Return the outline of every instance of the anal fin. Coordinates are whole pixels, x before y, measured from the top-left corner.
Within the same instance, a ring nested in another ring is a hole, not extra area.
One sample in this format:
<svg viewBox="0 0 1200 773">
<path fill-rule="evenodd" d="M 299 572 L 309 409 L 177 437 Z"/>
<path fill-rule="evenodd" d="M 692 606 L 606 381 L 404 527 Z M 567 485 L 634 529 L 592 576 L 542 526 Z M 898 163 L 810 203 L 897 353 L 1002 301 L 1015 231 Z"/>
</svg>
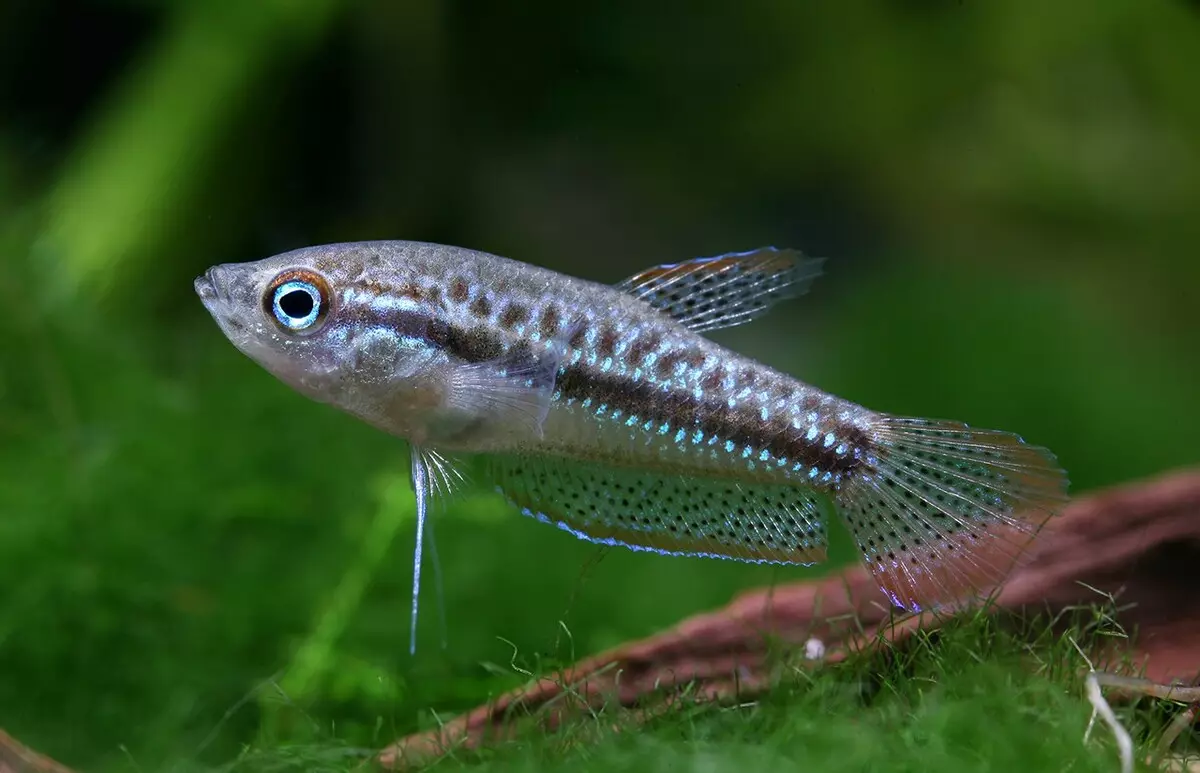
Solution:
<svg viewBox="0 0 1200 773">
<path fill-rule="evenodd" d="M 505 498 L 527 515 L 552 524 L 585 541 L 671 555 L 722 558 L 746 562 L 811 565 L 826 559 L 827 542 L 820 496 L 808 489 L 786 485 L 741 484 L 735 481 L 671 475 L 543 456 L 505 455 L 489 459 L 488 474 Z"/>
</svg>

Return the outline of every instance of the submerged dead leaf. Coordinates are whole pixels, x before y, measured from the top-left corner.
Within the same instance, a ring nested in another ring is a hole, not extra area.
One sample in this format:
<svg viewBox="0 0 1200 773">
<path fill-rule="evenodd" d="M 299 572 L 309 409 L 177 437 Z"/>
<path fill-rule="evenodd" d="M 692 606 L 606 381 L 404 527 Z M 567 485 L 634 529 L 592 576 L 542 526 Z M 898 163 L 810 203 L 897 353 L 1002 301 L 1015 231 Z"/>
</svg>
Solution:
<svg viewBox="0 0 1200 773">
<path fill-rule="evenodd" d="M 692 617 L 657 635 L 600 654 L 506 694 L 443 725 L 440 729 L 403 738 L 381 752 L 379 762 L 390 769 L 410 765 L 453 748 L 472 748 L 513 735 L 530 721 L 547 730 L 582 712 L 615 703 L 625 707 L 668 706 L 686 690 L 687 698 L 725 702 L 747 699 L 775 682 L 768 657 L 774 641 L 799 646 L 829 662 L 842 660 L 851 652 L 902 640 L 917 629 L 935 627 L 940 620 L 931 614 L 897 618 L 865 568 L 856 566 L 829 578 L 743 593 L 722 609 Z M 1188 470 L 1096 493 L 1076 500 L 1039 535 L 1033 559 L 1011 577 L 995 598 L 995 610 L 1056 613 L 1098 601 L 1098 592 L 1115 598 L 1117 623 L 1135 634 L 1133 660 L 1149 681 L 1192 684 L 1200 673 L 1200 601 L 1194 568 L 1200 565 L 1200 470 Z"/>
<path fill-rule="evenodd" d="M 0 773 L 71 773 L 71 771 L 53 760 L 35 752 L 22 744 L 0 729 Z"/>
</svg>

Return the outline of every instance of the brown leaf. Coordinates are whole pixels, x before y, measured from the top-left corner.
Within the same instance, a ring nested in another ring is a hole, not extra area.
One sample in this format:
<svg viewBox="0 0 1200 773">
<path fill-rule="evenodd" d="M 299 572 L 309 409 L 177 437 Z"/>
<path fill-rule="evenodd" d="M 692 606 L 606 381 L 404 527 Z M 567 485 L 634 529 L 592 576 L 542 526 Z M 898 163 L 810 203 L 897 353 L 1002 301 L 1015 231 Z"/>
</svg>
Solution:
<svg viewBox="0 0 1200 773">
<path fill-rule="evenodd" d="M 72 773 L 69 769 L 23 745 L 4 731 L 0 729 L 0 773 Z"/>
<path fill-rule="evenodd" d="M 471 748 L 513 735 L 528 718 L 549 729 L 585 709 L 615 702 L 625 706 L 643 705 L 650 699 L 666 700 L 687 685 L 690 696 L 720 701 L 746 697 L 773 684 L 765 662 L 771 638 L 799 646 L 814 638 L 825 646 L 825 662 L 836 662 L 855 649 L 877 645 L 881 637 L 896 642 L 921 627 L 935 627 L 937 620 L 929 614 L 898 619 L 866 570 L 857 565 L 829 578 L 743 593 L 722 609 L 694 616 L 650 638 L 620 646 L 506 694 L 451 721 L 438 730 L 402 738 L 378 755 L 382 766 L 400 768 L 457 746 Z M 1194 680 L 1200 673 L 1200 593 L 1196 592 L 1196 567 L 1200 565 L 1200 470 L 1187 470 L 1089 495 L 1075 501 L 1039 535 L 1032 559 L 1015 572 L 996 597 L 996 609 L 1058 612 L 1075 605 L 1098 602 L 1097 591 L 1117 598 L 1118 622 L 1135 633 L 1135 661 L 1145 666 L 1145 676 L 1153 681 Z"/>
</svg>

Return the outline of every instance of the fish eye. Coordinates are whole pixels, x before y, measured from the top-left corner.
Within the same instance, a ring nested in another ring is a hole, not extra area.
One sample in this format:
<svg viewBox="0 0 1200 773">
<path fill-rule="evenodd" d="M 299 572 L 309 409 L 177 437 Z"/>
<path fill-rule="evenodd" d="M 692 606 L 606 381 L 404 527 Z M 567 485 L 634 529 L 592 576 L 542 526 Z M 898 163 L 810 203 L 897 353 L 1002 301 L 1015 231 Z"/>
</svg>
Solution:
<svg viewBox="0 0 1200 773">
<path fill-rule="evenodd" d="M 289 271 L 277 276 L 270 284 L 264 298 L 264 304 L 272 317 L 286 332 L 307 333 L 315 331 L 326 317 L 329 306 L 329 291 L 324 279 L 315 273 L 307 271 Z"/>
</svg>

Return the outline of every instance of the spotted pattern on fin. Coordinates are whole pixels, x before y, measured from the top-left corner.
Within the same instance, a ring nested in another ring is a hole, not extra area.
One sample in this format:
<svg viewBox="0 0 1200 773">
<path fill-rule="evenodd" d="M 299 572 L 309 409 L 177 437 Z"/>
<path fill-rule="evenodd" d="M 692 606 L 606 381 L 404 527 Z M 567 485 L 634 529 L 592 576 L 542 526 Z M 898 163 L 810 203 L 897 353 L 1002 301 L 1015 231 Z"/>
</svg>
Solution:
<svg viewBox="0 0 1200 773">
<path fill-rule="evenodd" d="M 796 297 L 806 292 L 814 279 L 820 274 L 824 259 L 808 257 L 797 251 L 768 248 L 652 267 L 620 282 L 616 286 L 674 318 L 696 332 L 732 327 L 762 317 L 776 302 Z"/>
<path fill-rule="evenodd" d="M 1048 450 L 1026 444 L 1018 436 L 1003 432 L 973 429 L 964 424 L 884 416 L 877 425 L 878 452 L 867 462 L 873 471 L 858 476 L 838 494 L 838 505 L 870 570 L 896 606 L 915 611 L 974 600 L 995 588 L 1025 559 L 1029 545 L 1040 528 L 1066 501 L 1067 479 Z"/>
<path fill-rule="evenodd" d="M 489 477 L 496 482 L 498 491 L 523 513 L 555 525 L 583 540 L 664 554 L 723 558 L 758 563 L 811 564 L 825 560 L 827 542 L 819 496 L 804 488 L 784 485 L 758 485 L 744 487 L 732 482 L 692 477 L 669 476 L 546 457 L 502 456 L 489 460 Z"/>
</svg>

